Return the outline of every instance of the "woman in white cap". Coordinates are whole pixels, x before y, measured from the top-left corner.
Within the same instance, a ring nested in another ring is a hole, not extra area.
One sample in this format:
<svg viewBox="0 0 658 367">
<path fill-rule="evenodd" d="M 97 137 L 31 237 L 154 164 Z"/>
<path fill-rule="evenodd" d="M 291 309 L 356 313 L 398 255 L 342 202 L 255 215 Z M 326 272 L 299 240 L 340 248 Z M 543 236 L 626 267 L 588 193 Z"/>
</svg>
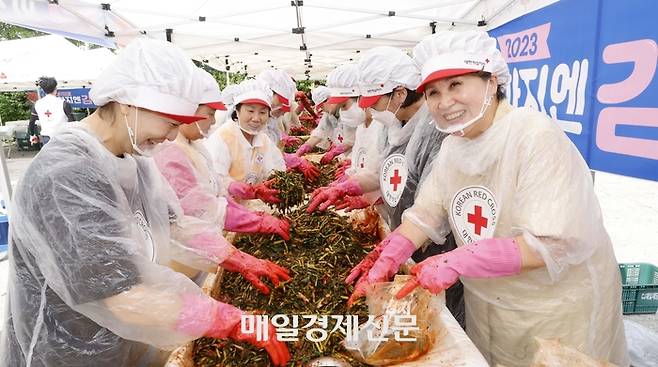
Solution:
<svg viewBox="0 0 658 367">
<path fill-rule="evenodd" d="M 251 212 L 222 193 L 218 184 L 209 153 L 198 140 L 206 136 L 209 129 L 214 122 L 214 111 L 224 109 L 217 83 L 211 75 L 201 69 L 197 69 L 197 74 L 201 81 L 200 85 L 204 91 L 195 115 L 207 118 L 181 127 L 175 142 L 165 142 L 154 157 L 157 166 L 174 191 L 184 214 L 176 222 L 172 231 L 176 234 L 175 239 L 182 239 L 202 258 L 185 261 L 185 257 L 176 262 L 176 268 L 201 282 L 205 272 L 214 272 L 218 265 L 229 271 L 238 271 L 260 291 L 269 295 L 269 289 L 259 280 L 261 276 L 267 276 L 276 287 L 280 280 L 289 280 L 288 271 L 266 260 L 258 259 L 235 248 L 221 235 L 222 228 L 229 231 L 248 233 L 276 233 L 285 239 L 289 239 L 289 225 L 287 221 L 264 213 Z M 202 234 L 205 241 L 185 241 L 185 237 L 191 237 Z"/>
<path fill-rule="evenodd" d="M 202 119 L 194 114 L 201 97 L 193 63 L 179 48 L 162 41 L 138 39 L 125 48 L 97 79 L 90 96 L 99 109 L 81 123 L 72 125 L 49 143 L 31 163 L 26 172 L 29 181 L 22 181 L 15 192 L 11 228 L 9 305 L 0 358 L 3 366 L 136 366 L 154 362 L 158 351 L 174 348 L 201 336 L 228 338 L 247 341 L 268 351 L 276 365 L 284 365 L 290 356 L 284 343 L 276 341 L 272 327 L 269 342 L 257 341 L 256 335 L 242 332 L 242 310 L 207 297 L 189 278 L 167 267 L 173 255 L 170 243 L 170 211 L 167 206 L 166 186 L 151 159 L 144 158 L 161 142 L 175 138 L 178 125 Z"/>
<path fill-rule="evenodd" d="M 357 101 L 359 94 L 358 82 L 359 82 L 358 68 L 357 64 L 346 64 L 338 67 L 331 71 L 327 79 L 327 84 L 330 94 L 324 105 L 326 112 L 327 119 L 312 132 L 312 137 L 297 150 L 296 155 L 303 155 L 312 149 L 316 144 L 325 139 L 331 140 L 333 146 L 322 157 L 320 163 L 327 164 L 342 153 L 348 157 L 354 144 L 356 128 L 365 121 L 365 112 L 358 106 Z M 328 119 L 331 114 L 338 118 L 336 125 L 330 123 Z"/>
<path fill-rule="evenodd" d="M 309 212 L 318 209 L 323 210 L 342 201 L 350 201 L 350 207 L 356 208 L 369 202 L 360 197 L 367 193 L 380 191 L 380 176 L 382 164 L 386 158 L 395 154 L 404 154 L 410 138 L 419 123 L 432 120 L 420 94 L 415 93 L 414 89 L 420 80 L 420 74 L 418 68 L 410 57 L 400 50 L 392 47 L 377 47 L 368 51 L 358 63 L 359 87 L 361 95 L 358 102 L 359 107 L 370 110 L 373 119 L 384 125 L 384 130 L 377 142 L 370 150 L 368 164 L 361 172 L 340 183 L 316 191 L 309 206 Z M 383 213 L 384 219 L 389 221 L 395 203 L 388 204 Z M 404 191 L 400 184 L 395 186 L 396 193 Z M 387 189 L 382 187 L 382 194 Z"/>
<path fill-rule="evenodd" d="M 266 132 L 268 136 L 275 145 L 278 145 L 281 140 L 287 137 L 286 131 L 288 127 L 284 125 L 283 118 L 284 114 L 289 113 L 294 113 L 292 105 L 296 91 L 296 86 L 294 81 L 290 75 L 283 70 L 275 69 L 268 69 L 263 71 L 256 76 L 256 80 L 263 82 L 272 90 L 271 103 L 271 115 L 268 121 Z"/>
<path fill-rule="evenodd" d="M 424 93 L 437 128 L 452 135 L 446 138 L 430 175 L 423 183 L 416 202 L 405 214 L 395 237 L 390 237 L 369 255 L 371 264 L 360 268 L 368 282 L 376 281 L 379 274 L 386 278 L 394 274 L 405 257 L 401 253 L 419 246 L 429 239 L 439 243 L 451 228 L 456 235 L 459 249 L 429 258 L 411 269 L 414 277 L 397 296 L 403 296 L 419 285 L 437 294 L 461 278 L 465 291 L 467 333 L 490 363 L 511 366 L 528 366 L 536 349 L 533 337 L 556 339 L 597 359 L 629 366 L 621 313 L 620 277 L 610 238 L 605 229 L 588 167 L 578 151 L 563 131 L 547 116 L 533 109 L 511 107 L 504 97 L 504 87 L 511 77 L 494 39 L 480 31 L 439 33 L 426 38 L 414 50 L 414 57 L 422 67 L 423 80 L 418 89 Z"/>
<path fill-rule="evenodd" d="M 233 98 L 234 110 L 232 116 L 233 123 L 228 123 L 219 128 L 216 133 L 207 139 L 206 144 L 223 186 L 228 188 L 228 193 L 234 197 L 242 200 L 259 199 L 265 202 L 274 203 L 279 202 L 278 191 L 270 188 L 270 183 L 265 181 L 273 171 L 283 171 L 287 168 L 300 170 L 306 177 L 315 178 L 319 173 L 315 167 L 308 161 L 290 154 L 284 155 L 272 141 L 265 132 L 270 115 L 272 92 L 266 84 L 258 80 L 248 80 L 241 83 Z"/>
</svg>

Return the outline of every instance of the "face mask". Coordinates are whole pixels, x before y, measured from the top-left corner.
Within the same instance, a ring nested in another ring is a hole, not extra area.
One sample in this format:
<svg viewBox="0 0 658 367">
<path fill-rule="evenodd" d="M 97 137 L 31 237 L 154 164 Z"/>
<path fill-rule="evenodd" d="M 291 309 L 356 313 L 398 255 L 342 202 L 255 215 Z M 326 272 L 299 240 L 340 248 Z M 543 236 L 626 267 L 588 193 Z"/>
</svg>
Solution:
<svg viewBox="0 0 658 367">
<path fill-rule="evenodd" d="M 444 133 L 450 134 L 454 134 L 458 136 L 464 136 L 464 130 L 476 122 L 483 117 L 484 113 L 489 105 L 490 105 L 492 100 L 492 96 L 488 96 L 489 82 L 487 82 L 482 106 L 479 112 L 475 117 L 470 120 L 460 124 L 453 125 L 443 128 L 439 124 L 432 121 L 429 123 L 435 123 L 436 129 Z"/>
<path fill-rule="evenodd" d="M 207 138 L 209 135 L 208 133 L 204 133 L 200 127 L 198 123 L 199 122 L 195 122 L 195 124 L 200 134 L 203 138 Z"/>
<path fill-rule="evenodd" d="M 135 132 L 128 123 L 127 114 L 123 116 L 126 126 L 128 130 L 129 137 L 133 150 L 133 155 L 135 155 L 147 157 L 151 157 L 157 153 L 158 146 L 161 144 L 154 145 L 150 144 L 148 146 L 140 148 L 137 143 L 137 128 L 138 124 L 137 120 L 138 116 L 138 108 L 135 108 Z"/>
<path fill-rule="evenodd" d="M 393 112 L 389 111 L 388 108 L 393 97 L 391 96 L 384 111 L 377 111 L 371 108 L 371 114 L 373 119 L 378 121 L 384 125 L 385 127 L 389 127 L 393 126 L 400 125 L 400 122 L 395 115 L 399 110 L 400 106 Z"/>
<path fill-rule="evenodd" d="M 353 103 L 351 107 L 347 110 L 340 110 L 340 121 L 347 126 L 352 128 L 356 128 L 365 121 L 366 115 L 364 110 L 358 107 L 357 103 Z"/>
<path fill-rule="evenodd" d="M 267 125 L 267 124 L 260 125 L 262 126 L 258 128 L 252 128 L 248 126 L 244 126 L 246 125 L 239 121 L 238 123 L 241 130 L 248 134 L 253 135 L 257 135 L 261 133 L 266 129 Z"/>
</svg>

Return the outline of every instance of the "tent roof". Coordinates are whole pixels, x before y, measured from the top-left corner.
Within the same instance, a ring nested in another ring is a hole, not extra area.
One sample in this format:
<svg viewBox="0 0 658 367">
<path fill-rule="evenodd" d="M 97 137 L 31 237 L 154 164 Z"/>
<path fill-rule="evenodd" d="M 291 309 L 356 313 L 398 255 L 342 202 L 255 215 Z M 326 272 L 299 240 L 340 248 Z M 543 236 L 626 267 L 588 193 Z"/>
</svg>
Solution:
<svg viewBox="0 0 658 367">
<path fill-rule="evenodd" d="M 112 61 L 114 54 L 108 49 L 102 48 L 84 51 L 63 37 L 55 35 L 43 36 L 0 42 L 0 91 L 26 90 L 35 89 L 35 82 L 42 76 L 52 76 L 57 79 L 59 88 L 70 87 L 89 86 L 105 67 Z"/>
<path fill-rule="evenodd" d="M 21 2 L 0 2 L 0 21 L 6 22 L 107 46 L 124 45 L 134 38 L 144 36 L 161 39 L 169 39 L 183 48 L 194 58 L 220 70 L 241 71 L 253 75 L 268 67 L 284 69 L 296 78 L 324 79 L 329 71 L 339 64 L 358 59 L 359 53 L 381 44 L 409 50 L 421 39 L 436 29 L 459 29 L 477 27 L 479 21 L 485 20 L 487 28 L 557 0 L 415 0 L 409 3 L 395 0 L 271 0 L 225 1 L 189 0 L 184 1 L 162 0 L 67 0 L 51 1 L 25 0 Z"/>
</svg>

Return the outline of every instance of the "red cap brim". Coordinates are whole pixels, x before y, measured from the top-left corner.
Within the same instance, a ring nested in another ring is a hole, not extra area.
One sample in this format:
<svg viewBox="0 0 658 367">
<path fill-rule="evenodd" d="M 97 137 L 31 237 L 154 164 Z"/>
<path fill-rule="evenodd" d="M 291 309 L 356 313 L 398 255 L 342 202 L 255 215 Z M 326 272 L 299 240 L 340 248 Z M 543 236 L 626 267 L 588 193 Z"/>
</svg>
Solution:
<svg viewBox="0 0 658 367">
<path fill-rule="evenodd" d="M 277 93 L 275 93 L 275 94 L 283 106 L 284 105 L 288 105 L 290 104 L 288 99 L 284 97 Z"/>
<path fill-rule="evenodd" d="M 290 112 L 291 110 L 290 106 L 286 105 L 282 105 L 281 110 L 281 111 L 285 113 L 286 112 Z"/>
<path fill-rule="evenodd" d="M 326 103 L 333 104 L 340 104 L 345 102 L 350 98 L 348 97 L 338 97 L 332 96 L 334 97 L 329 97 Z"/>
<path fill-rule="evenodd" d="M 247 99 L 240 102 L 239 104 L 243 105 L 246 104 L 258 104 L 266 107 L 271 110 L 271 106 L 267 104 L 267 102 L 260 99 L 254 98 L 250 98 L 252 99 Z"/>
<path fill-rule="evenodd" d="M 375 96 L 362 96 L 359 98 L 358 105 L 361 108 L 368 108 L 374 105 L 382 96 L 383 95 L 377 95 Z"/>
<path fill-rule="evenodd" d="M 204 104 L 216 110 L 220 110 L 225 111 L 227 110 L 226 106 L 221 102 L 217 101 L 219 102 L 212 102 L 206 103 Z"/>
<path fill-rule="evenodd" d="M 206 119 L 208 117 L 203 116 L 189 115 L 178 115 L 165 113 L 161 112 L 156 112 L 161 115 L 179 122 L 183 124 L 189 124 L 202 120 Z"/>
<path fill-rule="evenodd" d="M 472 73 L 480 71 L 479 69 L 466 69 L 460 68 L 458 69 L 450 69 L 438 70 L 429 74 L 419 85 L 415 90 L 419 93 L 423 93 L 426 85 L 427 84 L 440 79 Z"/>
</svg>

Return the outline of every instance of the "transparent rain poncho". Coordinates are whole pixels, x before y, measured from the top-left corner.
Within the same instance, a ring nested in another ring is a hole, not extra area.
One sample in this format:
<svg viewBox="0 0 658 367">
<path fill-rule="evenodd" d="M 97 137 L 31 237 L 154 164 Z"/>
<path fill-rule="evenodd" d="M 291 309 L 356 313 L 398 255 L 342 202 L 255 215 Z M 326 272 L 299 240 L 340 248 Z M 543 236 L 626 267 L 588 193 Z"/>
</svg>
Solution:
<svg viewBox="0 0 658 367">
<path fill-rule="evenodd" d="M 15 194 L 11 225 L 8 306 L 0 356 L 3 366 L 93 366 L 142 365 L 157 353 L 157 349 L 172 349 L 200 336 L 184 334 L 175 330 L 184 297 L 205 297 L 200 288 L 185 276 L 165 266 L 174 258 L 178 260 L 187 252 L 170 241 L 170 220 L 178 214 L 169 209 L 162 179 L 151 159 L 127 156 L 120 158 L 113 155 L 83 126 L 75 124 L 58 135 L 34 158 Z"/>
<path fill-rule="evenodd" d="M 500 102 L 493 125 L 481 135 L 471 140 L 454 136 L 445 139 L 428 177 L 423 181 L 415 205 L 404 213 L 403 220 L 413 223 L 435 242 L 441 243 L 452 227 L 459 246 L 464 244 L 449 214 L 451 200 L 463 188 L 474 185 L 486 187 L 494 195 L 497 202 L 497 223 L 492 237 L 523 236 L 525 242 L 546 262 L 546 267 L 524 272 L 519 275 L 492 279 L 461 279 L 465 286 L 466 332 L 490 363 L 511 366 L 528 366 L 536 348 L 530 336 L 559 339 L 564 343 L 598 359 L 611 361 L 621 366 L 629 365 L 621 316 L 621 290 L 620 277 L 611 242 L 603 225 L 601 213 L 587 165 L 573 144 L 554 122 L 539 112 L 526 108 L 514 109 L 505 101 Z"/>
</svg>

